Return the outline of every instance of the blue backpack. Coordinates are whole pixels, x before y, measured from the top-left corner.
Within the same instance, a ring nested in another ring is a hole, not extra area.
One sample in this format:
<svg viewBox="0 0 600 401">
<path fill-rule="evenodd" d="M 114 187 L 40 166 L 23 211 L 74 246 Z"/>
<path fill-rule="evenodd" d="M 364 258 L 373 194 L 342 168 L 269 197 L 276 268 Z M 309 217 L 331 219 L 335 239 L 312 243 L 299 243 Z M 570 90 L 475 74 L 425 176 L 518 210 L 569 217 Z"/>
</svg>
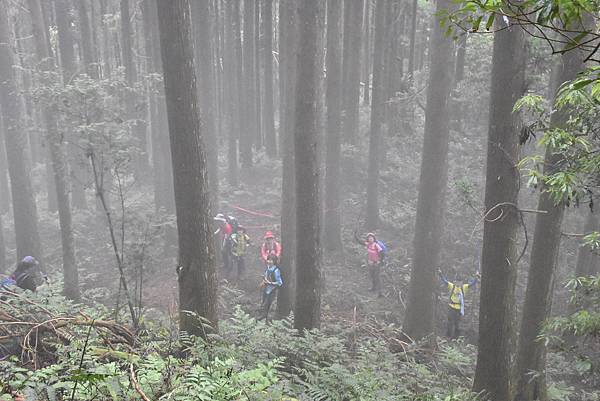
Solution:
<svg viewBox="0 0 600 401">
<path fill-rule="evenodd" d="M 387 257 L 387 248 L 385 244 L 380 240 L 376 240 L 376 243 L 380 246 L 382 250 L 381 249 L 380 255 L 382 260 L 386 258 L 384 257 Z"/>
</svg>

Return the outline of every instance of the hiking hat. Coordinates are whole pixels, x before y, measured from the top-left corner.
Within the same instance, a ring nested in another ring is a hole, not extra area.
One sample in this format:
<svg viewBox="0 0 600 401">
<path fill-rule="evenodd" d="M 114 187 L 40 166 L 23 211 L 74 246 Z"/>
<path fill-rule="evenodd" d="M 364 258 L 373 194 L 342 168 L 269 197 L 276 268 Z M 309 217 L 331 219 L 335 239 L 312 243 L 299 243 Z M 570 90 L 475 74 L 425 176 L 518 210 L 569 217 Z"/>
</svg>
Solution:
<svg viewBox="0 0 600 401">
<path fill-rule="evenodd" d="M 369 237 L 373 237 L 374 241 L 376 238 L 376 237 L 374 233 L 370 232 L 366 234 L 366 238 L 368 239 Z"/>
<path fill-rule="evenodd" d="M 271 231 L 267 231 L 264 236 L 264 239 L 275 238 L 275 237 Z"/>
<path fill-rule="evenodd" d="M 22 263 L 26 264 L 30 264 L 33 265 L 38 263 L 36 259 L 32 256 L 26 256 L 22 259 Z"/>
<path fill-rule="evenodd" d="M 212 219 L 216 221 L 226 222 L 226 219 L 224 215 L 225 214 L 219 213 Z"/>
</svg>

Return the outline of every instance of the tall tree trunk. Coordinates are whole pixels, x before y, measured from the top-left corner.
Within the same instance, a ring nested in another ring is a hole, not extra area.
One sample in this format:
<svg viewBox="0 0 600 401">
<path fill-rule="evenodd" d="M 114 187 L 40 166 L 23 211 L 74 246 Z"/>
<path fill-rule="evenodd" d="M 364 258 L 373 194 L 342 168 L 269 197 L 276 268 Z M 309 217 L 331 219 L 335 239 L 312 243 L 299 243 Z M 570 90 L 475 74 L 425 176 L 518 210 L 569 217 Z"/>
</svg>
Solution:
<svg viewBox="0 0 600 401">
<path fill-rule="evenodd" d="M 458 50 L 457 48 L 456 67 L 455 74 L 456 78 L 455 81 L 458 82 L 462 81 L 464 77 L 465 64 L 466 60 L 467 42 L 467 38 L 468 38 L 467 34 L 463 34 L 457 42 Z"/>
<path fill-rule="evenodd" d="M 370 105 L 370 80 L 372 58 L 371 57 L 371 20 L 372 16 L 371 7 L 371 0 L 366 0 L 364 7 L 364 23 L 363 46 L 363 55 L 362 55 L 364 74 L 363 100 L 363 104 L 367 106 Z"/>
<path fill-rule="evenodd" d="M 379 220 L 378 190 L 379 172 L 379 161 L 381 157 L 381 152 L 380 143 L 382 126 L 384 122 L 385 102 L 386 98 L 384 85 L 385 75 L 385 54 L 384 54 L 386 23 L 386 0 L 376 0 L 375 18 L 374 25 L 375 30 L 374 45 L 373 70 L 373 91 L 369 148 L 369 159 L 367 185 L 366 224 L 369 229 L 374 229 L 378 226 Z"/>
<path fill-rule="evenodd" d="M 238 69 L 241 63 L 238 57 L 239 33 L 239 21 L 235 24 L 234 17 L 236 14 L 239 19 L 239 2 L 232 0 L 226 0 L 225 29 L 225 46 L 224 63 L 226 75 L 225 86 L 227 90 L 227 100 L 229 113 L 228 124 L 228 143 L 227 147 L 228 173 L 228 181 L 230 186 L 234 187 L 238 187 L 238 145 L 237 141 L 240 130 L 240 105 L 238 87 L 239 89 L 239 78 Z M 237 8 L 238 12 L 234 12 Z"/>
<path fill-rule="evenodd" d="M 8 169 L 6 157 L 4 133 L 4 125 L 2 121 L 2 117 L 0 115 L 0 214 L 3 214 L 9 212 L 10 208 L 11 197 L 7 173 Z"/>
<path fill-rule="evenodd" d="M 210 12 L 210 0 L 198 0 L 192 4 L 192 14 L 194 22 L 196 22 L 194 32 L 196 56 L 197 56 L 196 70 L 198 79 L 199 99 L 202 113 L 201 120 L 203 123 L 203 135 L 206 139 L 208 162 L 209 183 L 212 203 L 218 205 L 218 150 L 215 115 L 216 115 L 215 76 L 215 72 L 213 66 L 213 42 L 211 39 L 212 34 Z"/>
<path fill-rule="evenodd" d="M 326 61 L 327 79 L 326 84 L 327 122 L 325 191 L 326 195 L 324 220 L 325 226 L 325 245 L 328 250 L 342 250 L 341 226 L 340 177 L 341 139 L 341 71 L 342 65 L 341 61 L 342 27 L 342 7 L 343 3 L 339 0 L 327 0 L 327 46 Z"/>
<path fill-rule="evenodd" d="M 129 6 L 129 0 L 120 0 L 121 33 L 121 42 L 122 62 L 125 68 L 125 79 L 129 86 L 132 87 L 137 78 L 136 66 L 133 60 L 132 39 L 132 33 Z"/>
<path fill-rule="evenodd" d="M 7 271 L 6 256 L 6 248 L 4 236 L 4 227 L 2 219 L 2 213 L 0 213 L 0 273 L 4 273 Z"/>
<path fill-rule="evenodd" d="M 81 33 L 81 52 L 83 57 L 83 61 L 87 74 L 93 79 L 99 79 L 99 73 L 98 64 L 93 51 L 91 26 L 87 10 L 87 0 L 80 0 L 76 1 L 79 20 L 79 26 Z"/>
<path fill-rule="evenodd" d="M 64 85 L 69 84 L 76 73 L 76 66 L 74 49 L 73 44 L 74 43 L 70 25 L 70 3 L 66 0 L 55 0 L 54 4 L 56 17 L 59 43 L 59 49 L 63 80 Z M 75 161 L 71 161 L 70 175 L 72 178 L 70 184 L 72 196 L 72 203 L 75 208 L 83 209 L 87 208 L 84 185 L 77 172 L 79 169 Z M 72 149 L 74 153 L 79 153 L 76 149 Z"/>
<path fill-rule="evenodd" d="M 265 144 L 267 155 L 273 158 L 277 155 L 277 143 L 275 133 L 275 124 L 274 119 L 275 111 L 274 107 L 273 84 L 274 80 L 273 69 L 273 4 L 274 0 L 263 0 L 262 15 L 264 27 L 264 42 L 263 46 L 264 52 L 264 105 L 263 109 L 264 129 Z"/>
<path fill-rule="evenodd" d="M 260 68 L 261 63 L 260 50 L 261 43 L 260 38 L 260 0 L 256 0 L 254 12 L 254 25 L 255 29 L 254 40 L 254 48 L 255 52 L 254 56 L 255 66 L 254 64 L 255 74 L 255 113 L 256 129 L 254 141 L 254 145 L 256 149 L 260 149 L 264 143 L 262 128 L 262 104 Z"/>
<path fill-rule="evenodd" d="M 449 115 L 449 100 L 453 77 L 453 48 L 452 39 L 445 36 L 438 19 L 434 16 L 433 24 L 434 28 L 430 50 L 430 76 L 427 91 L 427 103 L 425 115 L 425 127 L 415 228 L 413 265 L 410 278 L 408 302 L 404 326 L 404 330 L 414 339 L 419 339 L 433 332 L 435 277 L 435 268 L 439 266 L 445 192 L 447 181 L 447 172 L 449 137 L 448 119 Z M 437 12 L 448 9 L 452 3 L 447 0 L 438 0 L 436 4 Z"/>
<path fill-rule="evenodd" d="M 0 5 L 0 107 L 3 113 L 4 134 L 13 205 L 14 223 L 14 229 L 16 240 L 17 260 L 29 255 L 41 260 L 43 254 L 38 229 L 38 215 L 30 175 L 30 168 L 27 164 L 26 147 L 26 138 L 23 133 L 21 122 L 21 103 L 18 96 L 13 67 L 14 63 L 12 48 L 12 41 L 9 34 L 9 22 L 7 12 L 9 8 L 8 0 L 1 0 Z"/>
<path fill-rule="evenodd" d="M 151 131 L 154 186 L 154 200 L 156 209 L 162 208 L 169 213 L 175 213 L 173 179 L 170 145 L 168 133 L 167 114 L 164 92 L 164 85 L 160 85 L 150 93 Z M 152 73 L 162 74 L 162 66 L 156 0 L 145 0 L 142 4 L 142 11 L 144 15 L 145 27 L 144 25 L 145 35 L 152 49 L 147 49 L 151 57 L 148 68 Z"/>
<path fill-rule="evenodd" d="M 561 228 L 565 208 L 563 203 L 556 203 L 550 194 L 542 189 L 540 193 L 537 210 L 548 211 L 545 213 L 536 215 L 536 219 L 527 286 L 519 335 L 519 342 L 517 356 L 517 377 L 514 401 L 548 401 L 546 384 L 545 365 L 545 343 L 537 340 L 544 322 L 549 316 L 551 307 L 554 278 L 561 238 Z M 581 53 L 576 50 L 565 53 L 561 56 L 562 63 L 555 87 L 560 87 L 563 83 L 574 79 L 583 68 Z M 550 175 L 559 171 L 565 156 L 557 149 L 547 147 L 544 164 L 544 175 Z M 567 125 L 570 115 L 570 110 L 562 109 L 552 113 L 551 124 L 552 128 L 568 129 Z M 531 372 L 538 372 L 533 378 Z"/>
<path fill-rule="evenodd" d="M 255 100 L 256 102 L 255 87 L 256 82 L 255 73 L 255 63 L 254 58 L 255 54 L 254 43 L 254 9 L 256 0 L 244 0 L 243 21 L 243 80 L 244 84 L 243 101 L 244 119 L 243 128 L 240 132 L 240 150 L 241 164 L 245 171 L 253 166 L 253 159 L 252 144 L 256 134 L 256 115 Z"/>
<path fill-rule="evenodd" d="M 409 38 L 409 58 L 408 73 L 412 78 L 415 68 L 416 63 L 415 62 L 416 33 L 417 27 L 418 1 L 419 0 L 412 0 L 411 20 Z"/>
<path fill-rule="evenodd" d="M 294 140 L 296 88 L 296 82 L 298 35 L 297 6 L 296 0 L 280 0 L 280 29 L 286 33 L 283 37 L 285 41 L 280 43 L 280 49 L 285 51 L 280 57 L 280 64 L 284 71 L 283 76 L 285 80 L 282 95 L 284 102 L 282 111 L 284 126 L 279 128 L 282 145 L 283 160 L 282 167 L 282 195 L 281 218 L 282 254 L 280 265 L 283 280 L 287 283 L 279 290 L 277 305 L 277 312 L 280 317 L 288 316 L 292 309 L 292 302 L 295 293 L 296 241 L 296 181 L 294 169 L 294 147 Z"/>
<path fill-rule="evenodd" d="M 519 141 L 517 131 L 517 117 L 512 111 L 514 103 L 523 93 L 524 60 L 523 33 L 519 26 L 507 27 L 502 19 L 497 19 L 495 27 L 492 66 L 485 199 L 486 218 L 484 222 L 484 233 L 481 265 L 482 275 L 480 302 L 479 343 L 474 388 L 476 392 L 483 391 L 491 401 L 505 401 L 510 399 L 510 368 L 514 319 L 514 293 L 518 259 L 516 238 L 520 220 L 518 210 L 519 172 L 516 164 L 519 159 Z"/>
<path fill-rule="evenodd" d="M 43 113 L 47 131 L 47 142 L 51 159 L 57 198 L 61 236 L 64 281 L 63 286 L 63 292 L 68 299 L 80 300 L 78 271 L 75 260 L 74 240 L 69 192 L 67 181 L 67 166 L 65 161 L 64 148 L 57 124 L 56 117 L 57 111 L 48 106 L 43 106 Z M 38 67 L 44 72 L 49 73 L 56 72 L 55 60 L 50 52 L 49 44 L 46 34 L 49 30 L 42 17 L 42 10 L 40 0 L 28 0 L 33 29 L 33 35 L 36 47 Z"/>
<path fill-rule="evenodd" d="M 197 92 L 193 58 L 193 47 L 189 0 L 157 0 L 161 50 L 163 66 L 172 158 L 179 244 L 178 273 L 180 313 L 180 328 L 191 334 L 206 337 L 209 331 L 198 318 L 189 313 L 194 313 L 210 322 L 213 331 L 218 331 L 217 302 L 217 280 L 215 266 L 215 256 L 211 225 L 212 220 L 206 161 L 206 154 L 197 107 Z"/>
<path fill-rule="evenodd" d="M 296 94 L 294 139 L 295 151 L 296 201 L 296 238 L 303 238 L 296 242 L 296 282 L 303 284 L 297 287 L 294 314 L 294 327 L 299 330 L 318 328 L 320 324 L 321 278 L 320 208 L 319 193 L 319 166 L 317 146 L 319 113 L 318 108 L 319 80 L 322 67 L 319 62 L 319 36 L 322 28 L 319 16 L 321 9 L 319 0 L 304 0 L 298 7 L 299 20 Z"/>
<path fill-rule="evenodd" d="M 359 130 L 359 112 L 361 57 L 362 24 L 363 20 L 364 4 L 364 0 L 347 0 L 344 2 L 345 12 L 344 19 L 343 54 L 343 77 L 344 81 L 343 90 L 343 130 L 346 140 L 350 143 L 355 144 L 358 138 Z"/>
</svg>

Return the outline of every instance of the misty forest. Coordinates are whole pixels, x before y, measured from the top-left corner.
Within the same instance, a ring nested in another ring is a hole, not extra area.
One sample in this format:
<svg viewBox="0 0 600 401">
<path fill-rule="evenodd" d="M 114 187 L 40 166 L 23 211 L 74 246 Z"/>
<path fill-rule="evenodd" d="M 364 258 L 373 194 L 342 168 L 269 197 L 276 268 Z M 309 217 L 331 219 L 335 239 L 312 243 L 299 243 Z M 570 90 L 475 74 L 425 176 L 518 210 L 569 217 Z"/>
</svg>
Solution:
<svg viewBox="0 0 600 401">
<path fill-rule="evenodd" d="M 442 401 L 600 401 L 600 86 L 600 2 L 589 0 L 0 0 L 0 401 L 113 400 Z"/>
</svg>

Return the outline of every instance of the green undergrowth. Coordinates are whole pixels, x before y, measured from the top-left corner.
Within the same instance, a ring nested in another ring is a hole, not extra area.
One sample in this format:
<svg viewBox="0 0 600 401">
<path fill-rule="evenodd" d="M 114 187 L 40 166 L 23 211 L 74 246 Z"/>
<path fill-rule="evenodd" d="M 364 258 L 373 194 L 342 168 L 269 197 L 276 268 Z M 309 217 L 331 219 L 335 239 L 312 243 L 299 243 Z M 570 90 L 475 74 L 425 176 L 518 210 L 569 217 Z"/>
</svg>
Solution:
<svg viewBox="0 0 600 401">
<path fill-rule="evenodd" d="M 38 322 L 53 320 L 56 329 L 34 330 L 29 339 L 29 348 L 0 359 L 0 400 L 13 400 L 18 395 L 37 400 L 136 400 L 141 398 L 140 391 L 152 400 L 436 400 L 444 401 L 477 399 L 469 391 L 475 355 L 474 347 L 460 343 L 446 343 L 442 341 L 424 346 L 408 346 L 398 352 L 391 352 L 387 340 L 357 334 L 356 328 L 344 328 L 329 324 L 318 331 L 305 332 L 301 336 L 293 328 L 290 320 L 275 321 L 268 326 L 237 309 L 231 318 L 220 323 L 220 334 L 204 340 L 176 332 L 176 324 L 165 317 L 160 321 L 145 319 L 133 345 L 115 341 L 114 333 L 88 324 L 57 326 L 61 319 L 75 318 L 87 322 L 110 322 L 111 313 L 102 306 L 90 307 L 70 304 L 49 288 L 37 294 L 5 297 L 5 304 L 21 322 L 27 318 L 23 311 L 28 311 L 30 318 Z M 22 341 L 27 329 L 15 340 L 13 346 Z"/>
</svg>

